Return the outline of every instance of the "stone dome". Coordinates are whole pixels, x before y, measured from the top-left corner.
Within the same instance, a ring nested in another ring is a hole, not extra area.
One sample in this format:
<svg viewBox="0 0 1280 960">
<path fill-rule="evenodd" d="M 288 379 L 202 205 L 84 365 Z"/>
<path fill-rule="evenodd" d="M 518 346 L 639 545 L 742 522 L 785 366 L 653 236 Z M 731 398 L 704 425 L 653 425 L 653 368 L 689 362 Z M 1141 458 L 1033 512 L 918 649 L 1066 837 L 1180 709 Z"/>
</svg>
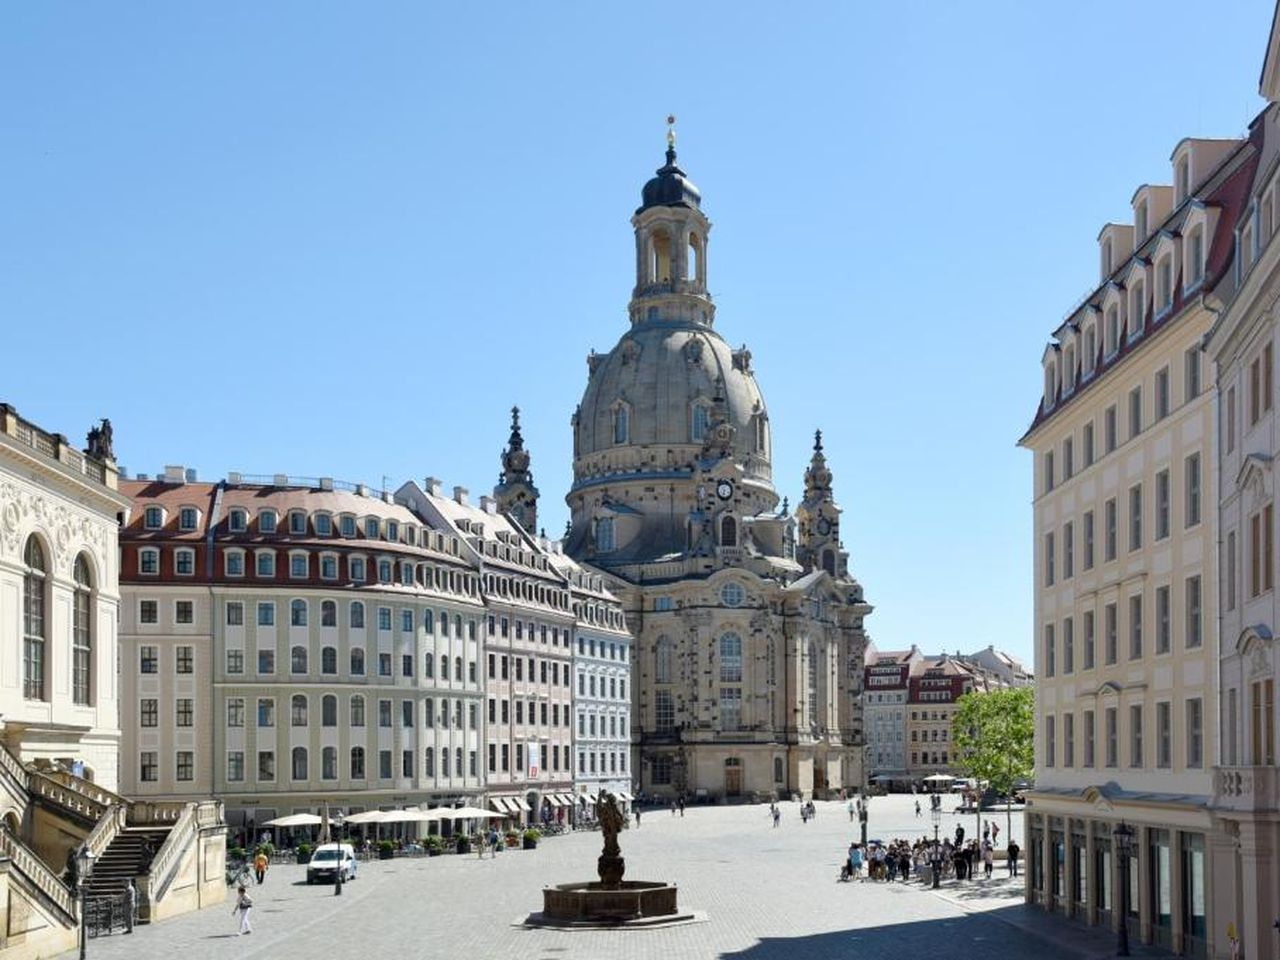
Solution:
<svg viewBox="0 0 1280 960">
<path fill-rule="evenodd" d="M 656 171 L 656 176 L 648 181 L 642 189 L 642 205 L 637 209 L 637 213 L 654 206 L 681 206 L 695 208 L 700 208 L 701 195 L 699 190 L 677 164 L 674 147 L 669 147 L 666 154 L 666 164 Z"/>
<path fill-rule="evenodd" d="M 660 448 L 648 451 L 657 457 L 634 458 L 637 468 L 650 463 L 659 469 L 685 465 L 702 446 L 702 440 L 694 438 L 695 406 L 704 405 L 711 416 L 718 390 L 723 395 L 725 419 L 736 429 L 732 440 L 734 460 L 751 464 L 750 474 L 757 480 L 771 483 L 767 413 L 763 398 L 752 372 L 749 350 L 731 348 L 711 327 L 694 321 L 650 320 L 632 327 L 608 354 L 590 357 L 591 373 L 577 416 L 576 453 L 580 476 L 596 454 L 616 454 L 641 445 Z M 617 442 L 615 426 L 618 408 L 626 407 L 627 441 Z M 676 451 L 676 463 L 667 462 L 666 449 Z"/>
</svg>

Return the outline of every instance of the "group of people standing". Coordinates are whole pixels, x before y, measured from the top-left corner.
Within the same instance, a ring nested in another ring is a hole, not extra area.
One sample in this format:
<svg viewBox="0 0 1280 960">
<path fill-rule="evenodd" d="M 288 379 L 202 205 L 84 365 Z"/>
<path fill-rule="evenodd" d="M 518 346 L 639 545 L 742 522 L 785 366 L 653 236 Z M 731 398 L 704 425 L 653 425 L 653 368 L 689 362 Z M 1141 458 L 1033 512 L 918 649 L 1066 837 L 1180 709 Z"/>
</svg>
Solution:
<svg viewBox="0 0 1280 960">
<path fill-rule="evenodd" d="M 850 844 L 839 880 L 861 880 L 865 877 L 874 881 L 905 882 L 913 878 L 931 879 L 933 871 L 938 871 L 942 877 L 953 877 L 958 880 L 975 880 L 980 869 L 985 879 L 992 879 L 999 825 L 986 820 L 981 841 L 972 838 L 966 844 L 964 826 L 957 825 L 954 837 L 939 841 L 923 838 L 915 840 L 897 839 L 887 843 L 872 841 L 864 846 L 857 842 Z M 1006 846 L 1007 871 L 1011 877 L 1017 877 L 1020 846 L 1011 839 Z"/>
</svg>

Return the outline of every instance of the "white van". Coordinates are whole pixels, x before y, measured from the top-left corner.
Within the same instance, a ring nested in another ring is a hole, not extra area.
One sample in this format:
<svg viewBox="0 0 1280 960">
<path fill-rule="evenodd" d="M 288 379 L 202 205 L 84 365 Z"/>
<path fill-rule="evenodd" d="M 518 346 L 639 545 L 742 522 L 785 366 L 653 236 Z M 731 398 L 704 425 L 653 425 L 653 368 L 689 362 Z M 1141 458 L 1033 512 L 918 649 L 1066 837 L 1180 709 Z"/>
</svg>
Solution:
<svg viewBox="0 0 1280 960">
<path fill-rule="evenodd" d="M 313 853 L 307 867 L 307 883 L 325 882 L 333 883 L 335 872 L 340 869 L 344 881 L 355 880 L 357 873 L 357 862 L 352 845 L 344 843 L 340 844 L 331 843 L 320 845 Z"/>
</svg>

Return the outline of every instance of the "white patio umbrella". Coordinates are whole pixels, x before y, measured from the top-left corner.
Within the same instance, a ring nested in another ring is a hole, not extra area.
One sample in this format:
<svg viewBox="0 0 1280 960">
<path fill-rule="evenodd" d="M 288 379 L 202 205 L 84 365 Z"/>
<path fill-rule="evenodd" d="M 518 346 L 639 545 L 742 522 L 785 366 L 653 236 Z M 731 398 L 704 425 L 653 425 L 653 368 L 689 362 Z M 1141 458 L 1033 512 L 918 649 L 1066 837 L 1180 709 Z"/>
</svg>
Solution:
<svg viewBox="0 0 1280 960">
<path fill-rule="evenodd" d="M 938 773 L 924 778 L 924 782 L 950 782 L 956 779 L 954 776 Z"/>
<path fill-rule="evenodd" d="M 500 819 L 506 815 L 481 808 L 468 806 L 454 808 L 440 808 L 441 819 L 474 819 L 491 818 Z"/>
<path fill-rule="evenodd" d="M 285 827 L 316 826 L 322 823 L 322 817 L 311 814 L 302 813 L 284 816 L 265 822 L 262 826 L 271 827 Z"/>
</svg>

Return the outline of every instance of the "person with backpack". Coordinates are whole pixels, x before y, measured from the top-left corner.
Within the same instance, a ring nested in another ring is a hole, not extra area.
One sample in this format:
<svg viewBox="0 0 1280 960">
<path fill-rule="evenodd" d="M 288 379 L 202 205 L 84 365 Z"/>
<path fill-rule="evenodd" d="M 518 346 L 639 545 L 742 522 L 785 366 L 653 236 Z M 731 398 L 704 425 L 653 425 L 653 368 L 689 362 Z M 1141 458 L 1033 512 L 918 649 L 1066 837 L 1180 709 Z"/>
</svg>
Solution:
<svg viewBox="0 0 1280 960">
<path fill-rule="evenodd" d="M 233 915 L 238 911 L 240 916 L 239 935 L 252 934 L 250 919 L 253 902 L 243 884 L 238 887 L 238 896 L 233 911 Z"/>
</svg>

